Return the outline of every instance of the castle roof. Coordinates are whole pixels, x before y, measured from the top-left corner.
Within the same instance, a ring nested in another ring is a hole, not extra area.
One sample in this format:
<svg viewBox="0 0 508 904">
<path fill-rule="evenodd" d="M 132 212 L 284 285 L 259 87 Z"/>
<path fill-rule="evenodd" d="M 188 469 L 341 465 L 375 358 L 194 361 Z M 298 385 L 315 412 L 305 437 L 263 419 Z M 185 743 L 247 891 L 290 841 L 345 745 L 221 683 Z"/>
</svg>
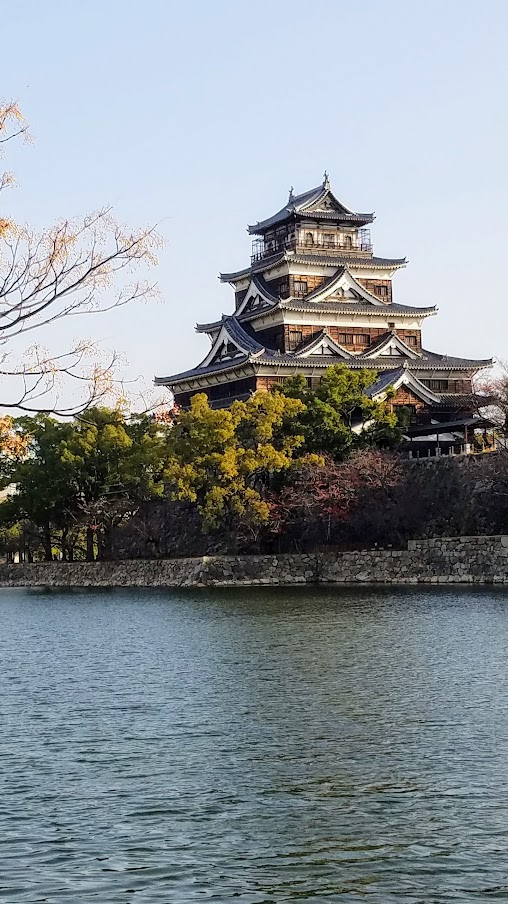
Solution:
<svg viewBox="0 0 508 904">
<path fill-rule="evenodd" d="M 284 262 L 302 264 L 321 265 L 345 266 L 349 269 L 366 269 L 391 270 L 407 266 L 407 258 L 398 258 L 394 259 L 374 256 L 370 257 L 362 257 L 353 253 L 349 255 L 337 255 L 333 256 L 306 254 L 295 251 L 286 250 L 277 252 L 271 256 L 255 262 L 250 266 L 239 271 L 218 274 L 221 282 L 234 282 L 251 274 L 260 273 L 265 273 Z"/>
<path fill-rule="evenodd" d="M 295 215 L 312 219 L 327 220 L 361 226 L 372 222 L 374 218 L 374 213 L 357 213 L 346 207 L 332 192 L 327 174 L 322 184 L 298 195 L 294 195 L 291 189 L 287 203 L 274 215 L 253 225 L 248 227 L 249 234 L 262 234 L 267 230 L 276 225 L 282 223 Z"/>
<path fill-rule="evenodd" d="M 424 317 L 431 316 L 436 313 L 438 307 L 434 306 L 421 308 L 395 303 L 385 303 L 374 305 L 366 301 L 350 302 L 325 301 L 319 302 L 307 301 L 307 299 L 291 297 L 287 299 L 280 300 L 270 308 L 266 307 L 236 315 L 236 319 L 242 323 L 249 322 L 265 314 L 270 310 L 280 309 L 295 312 L 335 313 L 351 315 L 357 313 L 384 317 L 405 318 L 409 316 Z M 206 323 L 198 323 L 195 330 L 199 333 L 212 333 L 218 330 L 229 316 L 224 314 L 219 320 Z"/>
<path fill-rule="evenodd" d="M 267 348 L 259 343 L 242 325 L 236 317 L 228 316 L 217 322 L 218 333 L 213 342 L 210 352 L 199 366 L 172 376 L 155 378 L 156 385 L 175 386 L 191 379 L 238 369 L 250 365 L 264 365 L 287 368 L 311 366 L 320 370 L 341 362 L 353 369 L 371 369 L 386 374 L 392 372 L 389 382 L 393 382 L 393 372 L 401 370 L 402 361 L 405 370 L 424 371 L 441 371 L 458 370 L 473 371 L 492 365 L 492 359 L 468 359 L 448 356 L 425 350 L 417 353 L 409 348 L 391 348 L 393 333 L 389 332 L 374 346 L 357 355 L 339 345 L 323 330 L 311 341 L 305 343 L 292 352 L 282 352 Z"/>
<path fill-rule="evenodd" d="M 367 301 L 349 302 L 321 301 L 317 302 L 309 301 L 305 298 L 292 298 L 280 301 L 280 308 L 285 310 L 305 312 L 316 312 L 331 313 L 335 312 L 343 314 L 365 313 L 384 317 L 413 315 L 418 316 L 431 316 L 437 311 L 436 306 L 418 308 L 396 303 L 374 305 Z"/>
</svg>

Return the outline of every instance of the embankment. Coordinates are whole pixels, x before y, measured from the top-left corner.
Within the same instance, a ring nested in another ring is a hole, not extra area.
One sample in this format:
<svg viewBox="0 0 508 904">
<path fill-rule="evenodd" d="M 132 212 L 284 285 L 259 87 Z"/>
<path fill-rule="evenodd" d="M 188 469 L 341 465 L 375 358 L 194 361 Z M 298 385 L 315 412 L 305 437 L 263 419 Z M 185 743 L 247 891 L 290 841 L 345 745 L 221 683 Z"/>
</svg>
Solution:
<svg viewBox="0 0 508 904">
<path fill-rule="evenodd" d="M 508 583 L 508 536 L 480 536 L 410 541 L 406 550 L 385 549 L 307 554 L 183 558 L 160 560 L 135 560 L 92 563 L 44 563 L 0 565 L 0 586 L 9 587 L 174 587 L 366 583 L 394 584 L 429 583 Z"/>
</svg>

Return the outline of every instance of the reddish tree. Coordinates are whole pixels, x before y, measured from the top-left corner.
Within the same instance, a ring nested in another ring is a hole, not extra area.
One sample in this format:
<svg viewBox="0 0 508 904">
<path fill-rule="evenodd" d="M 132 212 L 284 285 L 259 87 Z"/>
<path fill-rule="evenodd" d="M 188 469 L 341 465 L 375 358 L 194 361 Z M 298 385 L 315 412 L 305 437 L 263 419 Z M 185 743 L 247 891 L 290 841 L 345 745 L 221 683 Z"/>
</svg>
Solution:
<svg viewBox="0 0 508 904">
<path fill-rule="evenodd" d="M 322 464 L 304 464 L 293 469 L 291 482 L 282 487 L 279 493 L 272 495 L 270 499 L 270 520 L 273 532 L 280 536 L 290 536 L 295 540 L 329 543 L 333 538 L 335 528 L 346 520 L 360 500 L 367 505 L 370 494 L 386 493 L 399 484 L 403 476 L 400 459 L 396 456 L 372 450 L 358 453 L 340 464 L 330 457 L 325 458 Z"/>
</svg>

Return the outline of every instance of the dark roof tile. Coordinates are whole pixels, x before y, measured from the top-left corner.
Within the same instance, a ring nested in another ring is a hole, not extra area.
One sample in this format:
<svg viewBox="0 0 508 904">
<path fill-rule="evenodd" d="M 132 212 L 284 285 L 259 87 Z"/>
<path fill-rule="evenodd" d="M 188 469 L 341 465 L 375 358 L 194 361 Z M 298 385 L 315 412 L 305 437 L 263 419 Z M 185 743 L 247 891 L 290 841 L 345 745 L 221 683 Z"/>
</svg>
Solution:
<svg viewBox="0 0 508 904">
<path fill-rule="evenodd" d="M 402 267 L 407 264 L 406 258 L 391 259 L 380 257 L 362 257 L 353 255 L 347 256 L 342 255 L 328 256 L 320 254 L 300 254 L 296 252 L 283 251 L 277 253 L 270 257 L 256 262 L 242 270 L 229 273 L 219 273 L 219 279 L 223 282 L 232 282 L 250 274 L 267 271 L 284 260 L 298 263 L 322 265 L 345 266 L 355 269 L 364 267 L 376 269 L 389 269 Z"/>
<path fill-rule="evenodd" d="M 282 222 L 294 215 L 299 215 L 320 218 L 334 219 L 339 222 L 353 222 L 361 225 L 372 222 L 374 218 L 374 213 L 357 213 L 345 207 L 332 193 L 327 182 L 319 186 L 296 196 L 291 193 L 286 204 L 275 215 L 248 227 L 249 234 L 259 234 L 272 226 Z M 315 212 L 307 209 L 329 194 L 335 209 Z"/>
</svg>

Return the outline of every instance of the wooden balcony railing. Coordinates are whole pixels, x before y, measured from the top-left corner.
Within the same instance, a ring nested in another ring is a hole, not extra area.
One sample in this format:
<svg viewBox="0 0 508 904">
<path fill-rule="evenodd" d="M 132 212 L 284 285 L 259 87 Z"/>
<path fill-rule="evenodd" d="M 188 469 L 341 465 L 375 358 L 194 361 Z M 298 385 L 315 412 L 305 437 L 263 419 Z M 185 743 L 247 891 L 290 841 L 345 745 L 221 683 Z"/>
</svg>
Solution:
<svg viewBox="0 0 508 904">
<path fill-rule="evenodd" d="M 307 240 L 287 240 L 271 241 L 266 244 L 257 240 L 253 242 L 252 248 L 251 263 L 265 259 L 283 251 L 299 251 L 303 253 L 333 254 L 350 255 L 372 255 L 373 247 L 370 241 L 347 242 L 324 240 L 311 241 Z"/>
</svg>

